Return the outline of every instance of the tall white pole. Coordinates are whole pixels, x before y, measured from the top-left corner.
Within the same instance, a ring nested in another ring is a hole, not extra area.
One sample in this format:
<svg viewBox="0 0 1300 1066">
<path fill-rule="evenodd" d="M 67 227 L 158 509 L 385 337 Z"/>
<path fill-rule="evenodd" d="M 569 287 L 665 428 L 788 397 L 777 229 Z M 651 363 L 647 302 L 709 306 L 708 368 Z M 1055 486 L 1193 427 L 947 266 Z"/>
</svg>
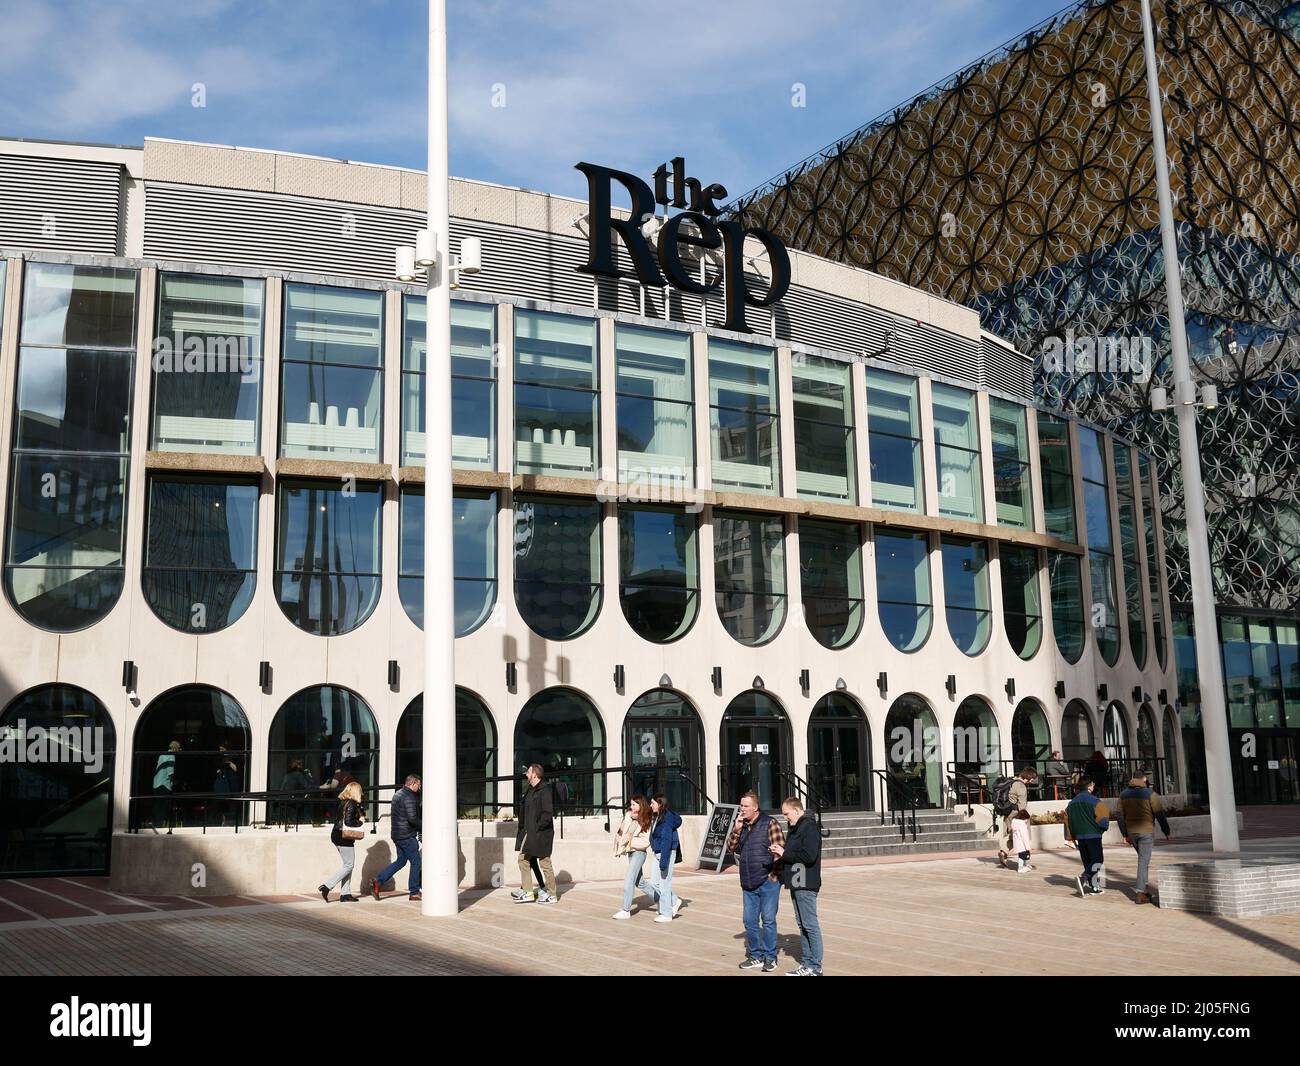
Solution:
<svg viewBox="0 0 1300 1066">
<path fill-rule="evenodd" d="M 449 255 L 447 62 L 445 0 L 429 0 L 428 103 L 428 230 L 433 237 L 438 266 L 428 268 L 426 365 L 425 369 L 424 622 L 423 769 L 422 816 L 424 852 L 422 915 L 452 916 L 458 912 L 459 853 L 456 798 L 454 638 L 454 595 L 452 530 Z"/>
<path fill-rule="evenodd" d="M 1191 374 L 1172 201 L 1150 0 L 1141 1 L 1147 85 L 1155 164 L 1173 366 L 1175 412 L 1177 418 L 1198 669 L 1213 847 L 1215 852 L 1235 853 L 1240 851 L 1221 662 L 1214 601 L 1196 420 L 1196 387 Z"/>
</svg>

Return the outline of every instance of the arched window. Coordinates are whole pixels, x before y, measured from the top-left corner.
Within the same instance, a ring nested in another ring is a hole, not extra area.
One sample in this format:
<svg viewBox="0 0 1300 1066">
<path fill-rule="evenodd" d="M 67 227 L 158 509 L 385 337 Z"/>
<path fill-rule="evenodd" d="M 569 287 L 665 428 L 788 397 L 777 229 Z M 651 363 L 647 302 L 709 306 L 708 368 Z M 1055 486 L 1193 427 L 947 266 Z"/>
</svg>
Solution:
<svg viewBox="0 0 1300 1066">
<path fill-rule="evenodd" d="M 1153 641 L 1160 669 L 1164 671 L 1166 664 L 1166 639 L 1164 602 L 1161 594 L 1155 509 L 1158 505 L 1154 469 L 1145 453 L 1139 452 L 1138 469 L 1140 473 L 1149 595 L 1149 608 L 1151 616 Z"/>
<path fill-rule="evenodd" d="M 634 632 L 649 641 L 667 643 L 680 638 L 690 629 L 697 615 L 699 582 L 696 546 L 696 518 L 677 508 L 621 506 L 619 510 L 619 534 L 620 602 L 624 615 Z"/>
<path fill-rule="evenodd" d="M 885 725 L 885 741 L 887 749 L 887 767 L 897 780 L 912 790 L 923 806 L 937 808 L 943 806 L 941 749 L 939 732 L 933 713 L 924 699 L 914 694 L 907 694 L 896 699 L 888 713 Z"/>
<path fill-rule="evenodd" d="M 528 700 L 517 719 L 514 735 L 514 752 L 516 775 L 516 805 L 522 800 L 522 780 L 528 766 L 535 763 L 543 767 L 546 780 L 555 785 L 558 801 L 563 802 L 567 811 L 580 812 L 597 809 L 606 802 L 605 781 L 601 771 L 605 764 L 605 731 L 600 714 L 588 699 L 573 689 L 555 687 L 541 691 Z"/>
<path fill-rule="evenodd" d="M 452 533 L 453 544 L 455 636 L 464 636 L 479 628 L 489 617 L 496 600 L 496 493 L 458 490 L 453 493 Z M 424 491 L 404 489 L 400 495 L 399 596 L 407 616 L 419 627 L 423 627 L 424 593 Z"/>
<path fill-rule="evenodd" d="M 703 792 L 709 789 L 704 777 L 703 732 L 698 714 L 688 700 L 671 689 L 659 688 L 642 694 L 629 708 L 624 724 L 624 765 L 633 768 L 624 777 L 624 802 L 637 793 L 650 797 L 661 791 L 666 795 L 672 808 L 680 813 L 704 814 Z"/>
<path fill-rule="evenodd" d="M 979 696 L 968 696 L 958 706 L 954 721 L 954 769 L 959 773 L 984 776 L 991 780 L 1002 775 L 1000 734 L 996 717 L 986 701 Z"/>
<path fill-rule="evenodd" d="M 484 779 L 497 776 L 496 763 L 497 742 L 495 725 L 487 706 L 469 690 L 456 686 L 456 761 L 458 817 L 478 819 L 485 805 L 488 816 L 495 814 L 496 786 Z M 423 697 L 422 693 L 411 700 L 399 720 L 396 736 L 396 783 L 402 784 L 408 774 L 423 774 Z"/>
<path fill-rule="evenodd" d="M 761 645 L 773 639 L 780 630 L 786 611 L 786 590 L 784 564 L 784 528 L 781 516 L 714 511 L 715 595 L 717 609 L 724 627 L 739 642 L 753 646 Z"/>
<path fill-rule="evenodd" d="M 970 656 L 978 655 L 987 645 L 991 630 L 991 613 L 987 564 L 988 547 L 985 542 L 944 537 L 940 541 L 944 580 L 945 611 L 948 630 L 954 642 L 963 653 Z"/>
<path fill-rule="evenodd" d="M 248 791 L 251 732 L 244 711 L 230 695 L 210 686 L 192 685 L 173 690 L 155 699 L 141 716 L 136 727 L 132 765 L 132 827 L 183 825 L 219 826 L 248 824 L 250 812 L 247 804 L 211 797 L 184 799 L 184 793 L 238 793 Z"/>
<path fill-rule="evenodd" d="M 1139 708 L 1137 722 L 1137 757 L 1142 764 L 1138 769 L 1146 770 L 1154 774 L 1157 764 L 1158 752 L 1155 719 L 1151 706 L 1145 703 Z"/>
<path fill-rule="evenodd" d="M 22 309 L 5 578 L 6 591 L 17 611 L 33 625 L 56 632 L 70 632 L 90 626 L 108 614 L 122 593 L 126 517 L 124 508 L 130 461 L 137 274 L 134 270 L 53 264 L 27 263 Z"/>
<path fill-rule="evenodd" d="M 1092 717 L 1088 707 L 1081 701 L 1076 700 L 1069 703 L 1063 712 L 1061 731 L 1062 758 L 1068 762 L 1079 762 L 1088 760 L 1096 749 Z"/>
<path fill-rule="evenodd" d="M 1108 760 L 1126 760 L 1131 758 L 1133 754 L 1129 740 L 1129 731 L 1124 708 L 1117 702 L 1112 702 L 1107 709 L 1104 724 L 1104 744 L 1103 753 Z"/>
<path fill-rule="evenodd" d="M 1052 750 L 1049 726 L 1046 716 L 1040 704 L 1034 699 L 1027 698 L 1020 701 L 1013 715 L 1012 732 L 1012 747 L 1013 773 L 1027 766 L 1034 766 L 1042 776 L 1047 773 L 1046 763 L 1050 760 Z"/>
<path fill-rule="evenodd" d="M 593 624 L 599 612 L 602 600 L 600 523 L 601 507 L 600 503 L 549 497 L 514 497 L 515 528 L 514 537 L 514 581 L 516 604 L 525 623 L 540 636 L 553 640 L 567 640 L 579 636 Z"/>
<path fill-rule="evenodd" d="M 1059 653 L 1067 663 L 1077 663 L 1083 651 L 1085 637 L 1081 564 L 1078 556 L 1060 551 L 1048 551 L 1047 556 L 1049 573 L 1054 635 Z"/>
<path fill-rule="evenodd" d="M 1134 482 L 1130 447 L 1112 439 L 1116 485 L 1118 527 L 1121 552 L 1129 641 L 1135 664 L 1140 670 L 1145 666 L 1147 651 L 1145 625 L 1146 616 L 1145 609 L 1146 593 L 1142 583 L 1140 564 L 1140 543 Z"/>
<path fill-rule="evenodd" d="M 192 477 L 159 477 L 150 479 L 143 581 L 144 596 L 155 614 L 169 626 L 187 633 L 212 633 L 237 622 L 250 605 L 256 585 L 256 555 L 259 488 L 256 482 L 238 482 Z"/>
<path fill-rule="evenodd" d="M 1042 608 L 1039 584 L 1039 553 L 1033 548 L 1017 548 L 1004 543 L 999 548 L 999 562 L 1004 612 L 1004 627 L 1008 641 L 1018 656 L 1026 660 L 1032 659 L 1041 645 L 1042 631 Z"/>
<path fill-rule="evenodd" d="M 801 592 L 805 621 L 813 637 L 822 645 L 832 649 L 845 647 L 853 641 L 861 630 L 863 613 L 863 596 L 860 529 L 856 524 L 800 519 L 798 528 L 799 536 Z"/>
<path fill-rule="evenodd" d="M 358 694 L 338 686 L 317 686 L 300 691 L 286 700 L 274 717 L 270 730 L 267 783 L 268 790 L 289 792 L 295 795 L 276 804 L 268 819 L 294 823 L 323 821 L 333 808 L 325 800 L 332 800 L 335 792 L 321 793 L 319 787 L 345 771 L 365 788 L 378 783 L 379 736 L 373 712 Z"/>
<path fill-rule="evenodd" d="M 788 716 L 780 704 L 764 691 L 749 690 L 738 695 L 729 704 L 723 718 L 721 737 L 720 784 L 721 802 L 736 803 L 744 792 L 753 791 L 758 795 L 760 810 L 775 811 L 791 788 L 783 773 L 791 766 L 791 737 Z"/>
<path fill-rule="evenodd" d="M 113 723 L 103 705 L 90 693 L 72 686 L 55 684 L 30 690 L 13 700 L 0 716 L 0 845 L 0 875 L 107 874 L 112 830 L 116 736 Z"/>
<path fill-rule="evenodd" d="M 928 551 L 928 535 L 924 533 L 906 534 L 885 533 L 877 529 L 874 538 L 879 618 L 885 635 L 895 647 L 904 652 L 916 651 L 925 643 L 931 630 L 932 612 Z"/>
<path fill-rule="evenodd" d="M 1109 505 L 1106 449 L 1101 434 L 1095 430 L 1080 426 L 1078 432 L 1080 446 L 1085 518 L 1086 522 L 1091 593 L 1091 616 L 1099 652 L 1107 665 L 1115 665 L 1119 658 L 1120 642 L 1119 619 L 1115 588 L 1115 574 L 1114 543 Z"/>
<path fill-rule="evenodd" d="M 383 490 L 379 484 L 337 485 L 325 482 L 279 483 L 276 583 L 277 601 L 288 619 L 305 632 L 323 636 L 338 636 L 356 629 L 371 615 L 379 599 L 381 586 L 381 517 Z"/>
<path fill-rule="evenodd" d="M 1162 792 L 1175 793 L 1180 790 L 1181 777 L 1177 738 L 1178 734 L 1178 726 L 1176 716 L 1172 708 L 1165 707 L 1161 714 L 1162 724 L 1162 736 L 1164 755 L 1164 780 L 1159 786 Z"/>
<path fill-rule="evenodd" d="M 814 706 L 809 722 L 808 743 L 808 782 L 828 810 L 870 810 L 873 792 L 870 740 L 865 714 L 856 700 L 841 691 L 825 694 Z"/>
</svg>

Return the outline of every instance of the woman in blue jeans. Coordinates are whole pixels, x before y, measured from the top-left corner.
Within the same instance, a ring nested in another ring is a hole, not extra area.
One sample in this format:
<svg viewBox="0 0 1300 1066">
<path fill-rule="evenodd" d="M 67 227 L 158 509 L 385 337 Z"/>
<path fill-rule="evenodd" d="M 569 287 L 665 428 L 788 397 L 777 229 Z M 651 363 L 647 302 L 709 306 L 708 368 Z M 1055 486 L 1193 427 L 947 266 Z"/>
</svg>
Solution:
<svg viewBox="0 0 1300 1066">
<path fill-rule="evenodd" d="M 673 868 L 680 843 L 677 830 L 682 826 L 682 818 L 672 811 L 665 795 L 660 792 L 651 799 L 651 810 L 654 818 L 650 831 L 650 878 L 642 883 L 642 889 L 653 895 L 658 904 L 660 912 L 655 922 L 671 922 L 681 907 L 683 901 L 672 893 Z"/>
<path fill-rule="evenodd" d="M 629 863 L 625 881 L 622 908 L 611 917 L 620 921 L 631 918 L 631 907 L 650 846 L 650 830 L 652 819 L 650 804 L 643 795 L 634 795 L 631 800 L 627 811 L 616 833 L 614 843 L 616 856 L 626 855 Z"/>
</svg>

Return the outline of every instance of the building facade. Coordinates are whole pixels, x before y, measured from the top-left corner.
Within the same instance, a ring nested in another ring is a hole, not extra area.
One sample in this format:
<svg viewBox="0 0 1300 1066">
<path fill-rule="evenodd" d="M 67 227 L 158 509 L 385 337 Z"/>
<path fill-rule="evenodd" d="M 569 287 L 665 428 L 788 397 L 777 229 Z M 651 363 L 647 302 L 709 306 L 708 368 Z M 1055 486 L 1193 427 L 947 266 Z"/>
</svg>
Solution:
<svg viewBox="0 0 1300 1066">
<path fill-rule="evenodd" d="M 582 202 L 460 180 L 452 184 L 452 250 L 469 234 L 483 239 L 485 265 L 454 294 L 452 371 L 458 790 L 462 818 L 494 817 L 513 802 L 520 768 L 540 761 L 579 814 L 661 788 L 688 814 L 753 787 L 769 809 L 792 791 L 837 810 L 873 810 L 908 796 L 941 807 L 961 782 L 982 782 L 1060 751 L 1075 766 L 1103 751 L 1112 788 L 1139 765 L 1155 770 L 1165 791 L 1184 791 L 1157 464 L 1128 438 L 1034 404 L 1029 361 L 981 327 L 976 312 L 867 272 L 795 251 L 791 290 L 743 335 L 721 330 L 717 301 L 586 276 Z M 0 361 L 0 522 L 4 530 L 4 595 L 0 600 L 0 874 L 104 870 L 127 837 L 171 827 L 217 839 L 243 825 L 310 823 L 316 787 L 346 771 L 367 786 L 389 786 L 420 766 L 424 333 L 423 289 L 390 281 L 392 254 L 422 223 L 422 174 L 274 152 L 150 140 L 140 149 L 0 141 L 5 263 Z"/>
<path fill-rule="evenodd" d="M 1152 412 L 1151 389 L 1171 386 L 1167 312 L 1139 0 L 1083 0 L 737 201 L 739 217 L 771 228 L 793 246 L 868 269 L 977 309 L 983 325 L 1035 359 L 1035 393 L 1042 402 L 1132 434 L 1160 467 L 1171 589 L 1181 654 L 1193 647 L 1174 412 Z M 1295 650 L 1300 603 L 1300 279 L 1300 218 L 1291 191 L 1299 180 L 1300 5 L 1272 0 L 1152 0 L 1193 375 L 1218 389 L 1219 407 L 1198 415 L 1211 554 L 1229 694 L 1234 770 L 1241 800 L 1300 799 L 1295 766 L 1300 747 L 1300 667 Z M 1181 701 L 1199 791 L 1205 790 L 1195 659 L 1184 656 Z M 1252 627 L 1258 637 L 1242 655 L 1242 627 Z M 1258 740 L 1267 741 L 1270 757 L 1252 755 Z"/>
</svg>

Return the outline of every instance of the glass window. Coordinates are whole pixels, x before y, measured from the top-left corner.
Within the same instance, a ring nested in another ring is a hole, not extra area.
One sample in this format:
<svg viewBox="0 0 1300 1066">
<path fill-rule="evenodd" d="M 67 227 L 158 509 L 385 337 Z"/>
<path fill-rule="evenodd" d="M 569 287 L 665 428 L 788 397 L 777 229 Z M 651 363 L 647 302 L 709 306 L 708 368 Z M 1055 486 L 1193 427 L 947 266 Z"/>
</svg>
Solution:
<svg viewBox="0 0 1300 1066">
<path fill-rule="evenodd" d="M 944 580 L 945 613 L 949 632 L 959 649 L 968 655 L 977 655 L 987 644 L 991 630 L 991 612 L 987 571 L 987 546 L 984 542 L 960 540 L 944 537 L 940 543 Z"/>
<path fill-rule="evenodd" d="M 1199 677 L 1194 629 L 1190 611 L 1173 612 L 1171 625 L 1175 652 L 1175 662 L 1178 679 L 1178 701 L 1180 722 L 1184 729 L 1201 729 Z M 1224 666 L 1225 683 L 1228 672 L 1226 660 Z"/>
<path fill-rule="evenodd" d="M 342 779 L 345 773 L 365 788 L 378 783 L 379 736 L 373 713 L 367 703 L 355 693 L 339 686 L 322 686 L 305 689 L 286 700 L 273 719 L 270 730 L 267 781 L 268 790 L 294 794 L 292 798 L 272 804 L 267 819 L 289 824 L 329 822 L 333 819 L 338 786 L 325 793 L 320 789 L 325 783 Z M 372 819 L 378 817 L 373 805 L 367 815 Z"/>
<path fill-rule="evenodd" d="M 1031 659 L 1040 647 L 1042 632 L 1042 614 L 1038 578 L 1038 551 L 1031 549 L 1001 545 L 999 558 L 1004 611 L 1004 627 L 1011 646 L 1022 659 Z"/>
<path fill-rule="evenodd" d="M 1300 727 L 1300 642 L 1298 638 L 1298 625 L 1294 622 L 1277 619 L 1275 627 L 1278 650 L 1278 669 L 1282 684 L 1282 695 L 1286 728 L 1293 729 Z"/>
<path fill-rule="evenodd" d="M 856 524 L 801 519 L 799 523 L 800 572 L 802 600 L 805 621 L 814 638 L 826 648 L 843 648 L 855 639 L 862 626 L 863 604 L 860 532 Z"/>
<path fill-rule="evenodd" d="M 116 736 L 113 720 L 98 699 L 82 688 L 55 684 L 32 689 L 15 698 L 0 716 L 0 741 L 16 743 L 42 730 L 51 757 L 39 762 L 0 758 L 0 800 L 4 805 L 0 846 L 0 868 L 6 876 L 31 875 L 107 874 L 112 839 Z"/>
<path fill-rule="evenodd" d="M 908 788 L 919 801 L 919 806 L 937 808 L 944 803 L 941 737 L 933 712 L 920 696 L 909 694 L 900 697 L 891 705 L 885 722 L 886 766 L 896 782 Z"/>
<path fill-rule="evenodd" d="M 1118 510 L 1118 523 L 1130 648 L 1136 665 L 1141 669 L 1146 664 L 1145 595 L 1141 577 L 1139 535 L 1130 448 L 1116 441 L 1112 441 Z"/>
<path fill-rule="evenodd" d="M 453 538 L 454 594 L 454 624 L 457 637 L 473 632 L 486 621 L 495 604 L 497 591 L 495 537 L 497 504 L 495 493 L 456 490 L 453 495 L 452 534 Z M 408 616 L 418 627 L 423 628 L 424 588 L 424 491 L 407 489 L 400 495 L 399 597 Z"/>
<path fill-rule="evenodd" d="M 495 469 L 495 309 L 493 305 L 453 301 L 451 310 L 452 467 L 468 469 Z M 426 298 L 405 295 L 402 349 L 402 465 L 425 465 L 424 385 L 426 362 Z"/>
<path fill-rule="evenodd" d="M 264 283 L 258 278 L 160 274 L 156 333 L 152 348 L 153 419 L 150 444 L 153 450 L 258 454 L 261 392 Z"/>
<path fill-rule="evenodd" d="M 251 730 L 242 708 L 231 696 L 213 687 L 191 685 L 170 691 L 154 700 L 141 716 L 135 730 L 131 793 L 138 798 L 132 801 L 129 822 L 132 829 L 140 827 L 248 825 L 251 812 L 250 803 L 204 799 L 179 800 L 184 793 L 239 793 L 248 791 Z"/>
<path fill-rule="evenodd" d="M 895 647 L 904 652 L 915 651 L 925 643 L 931 630 L 932 612 L 927 535 L 923 533 L 907 534 L 882 532 L 878 528 L 874 537 L 879 617 L 886 636 Z"/>
<path fill-rule="evenodd" d="M 525 311 L 515 312 L 515 468 L 518 473 L 595 478 L 599 461 L 597 329 L 595 320 Z"/>
<path fill-rule="evenodd" d="M 489 710 L 481 700 L 467 690 L 457 686 L 455 694 L 457 807 L 459 818 L 478 819 L 485 808 L 495 809 L 495 785 L 485 779 L 496 776 L 496 729 Z M 404 781 L 407 775 L 423 773 L 423 694 L 412 699 L 399 720 L 396 737 L 396 780 Z"/>
<path fill-rule="evenodd" d="M 775 637 L 784 620 L 786 608 L 783 521 L 780 516 L 745 514 L 715 511 L 715 599 L 724 628 L 742 644 L 761 645 Z"/>
<path fill-rule="evenodd" d="M 1047 532 L 1059 539 L 1074 542 L 1077 538 L 1074 508 L 1073 481 L 1068 426 L 1066 420 L 1041 411 L 1037 414 L 1038 445 Z"/>
<path fill-rule="evenodd" d="M 919 512 L 923 510 L 921 447 L 921 432 L 917 381 L 912 378 L 868 367 L 866 372 L 869 442 L 873 505 L 887 509 Z"/>
<path fill-rule="evenodd" d="M 1089 567 L 1092 597 L 1091 622 L 1103 660 L 1112 667 L 1118 660 L 1120 648 L 1119 617 L 1116 596 L 1114 551 L 1103 443 L 1099 432 L 1079 425 L 1078 433 L 1089 556 Z"/>
<path fill-rule="evenodd" d="M 994 485 L 997 507 L 997 524 L 1024 529 L 1034 529 L 1030 471 L 1030 458 L 1025 407 L 996 397 L 990 397 L 990 410 Z"/>
<path fill-rule="evenodd" d="M 122 591 L 126 490 L 129 467 L 136 275 L 134 271 L 33 263 L 27 265 L 17 376 L 16 410 L 5 578 L 6 590 L 17 610 L 32 624 L 54 631 L 67 632 L 87 627 L 109 613 Z"/>
<path fill-rule="evenodd" d="M 336 488 L 323 483 L 279 483 L 276 578 L 277 599 L 286 616 L 301 629 L 320 636 L 336 636 L 352 631 L 370 616 L 380 596 L 382 486 L 370 484 Z"/>
<path fill-rule="evenodd" d="M 980 470 L 979 436 L 974 393 L 937 382 L 932 385 L 939 503 L 939 514 L 983 522 L 983 506 Z"/>
<path fill-rule="evenodd" d="M 551 497 L 516 497 L 514 542 L 515 596 L 520 615 L 533 631 L 550 640 L 571 640 L 587 630 L 598 616 L 602 600 L 600 527 L 601 511 L 600 503 Z"/>
<path fill-rule="evenodd" d="M 647 640 L 664 643 L 677 639 L 688 631 L 697 614 L 699 586 L 694 516 L 678 509 L 622 506 L 619 511 L 620 601 L 625 616 L 634 631 Z"/>
<path fill-rule="evenodd" d="M 1156 509 L 1158 502 L 1155 490 L 1155 473 L 1145 453 L 1139 453 L 1139 470 L 1141 485 L 1149 597 L 1148 601 L 1151 619 L 1153 640 L 1160 669 L 1165 670 L 1167 654 L 1163 599 L 1160 588 L 1156 519 Z"/>
<path fill-rule="evenodd" d="M 712 444 L 712 478 L 715 489 L 739 488 L 765 494 L 779 494 L 781 490 L 779 455 L 778 409 L 775 379 L 775 352 L 771 349 L 709 339 L 709 368 Z"/>
<path fill-rule="evenodd" d="M 525 705 L 516 722 L 514 737 L 514 753 L 516 773 L 516 806 L 521 802 L 522 790 L 527 785 L 522 776 L 530 764 L 537 763 L 544 768 L 546 780 L 565 785 L 568 797 L 566 810 L 570 812 L 590 811 L 605 803 L 604 776 L 596 772 L 604 766 L 604 727 L 598 711 L 585 697 L 568 688 L 550 688 L 536 694 Z"/>
<path fill-rule="evenodd" d="M 1084 626 L 1081 561 L 1078 556 L 1062 552 L 1049 551 L 1047 556 L 1049 572 L 1054 634 L 1059 652 L 1068 663 L 1077 663 L 1083 651 L 1085 633 Z"/>
<path fill-rule="evenodd" d="M 618 325 L 616 329 L 618 481 L 694 485 L 693 379 L 690 334 Z"/>
<path fill-rule="evenodd" d="M 155 614 L 169 626 L 187 632 L 217 632 L 239 619 L 250 604 L 256 583 L 256 553 L 259 488 L 256 482 L 228 482 L 211 479 L 156 477 L 150 480 L 143 579 L 144 596 Z"/>
<path fill-rule="evenodd" d="M 953 741 L 953 768 L 958 774 L 981 775 L 995 780 L 1002 773 L 1000 729 L 992 710 L 984 700 L 977 696 L 968 696 L 959 704 L 954 716 Z"/>
<path fill-rule="evenodd" d="M 383 293 L 369 290 L 286 284 L 281 406 L 282 420 L 280 454 L 285 457 L 324 458 L 345 461 L 377 462 L 381 460 L 383 363 Z"/>
<path fill-rule="evenodd" d="M 797 487 L 800 496 L 854 503 L 856 499 L 854 453 L 854 427 L 850 364 L 806 355 L 795 355 L 792 370 L 792 380 Z"/>
</svg>

